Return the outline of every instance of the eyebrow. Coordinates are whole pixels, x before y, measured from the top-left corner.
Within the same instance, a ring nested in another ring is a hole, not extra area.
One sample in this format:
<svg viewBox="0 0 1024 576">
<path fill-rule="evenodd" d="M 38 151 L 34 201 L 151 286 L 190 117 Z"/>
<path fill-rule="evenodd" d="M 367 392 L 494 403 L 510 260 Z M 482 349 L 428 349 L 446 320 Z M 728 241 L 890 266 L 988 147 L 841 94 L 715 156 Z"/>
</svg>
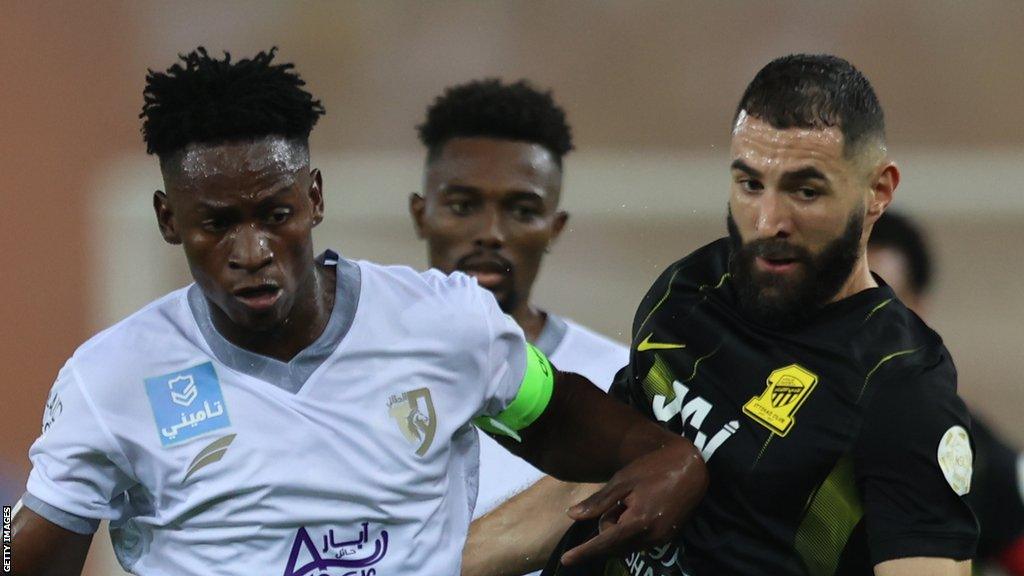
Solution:
<svg viewBox="0 0 1024 576">
<path fill-rule="evenodd" d="M 482 192 L 479 187 L 463 184 L 453 183 L 443 185 L 440 191 L 441 195 L 456 194 L 463 194 L 478 195 Z M 526 200 L 535 199 L 543 201 L 546 197 L 546 191 L 540 188 L 540 191 L 529 189 L 522 189 L 518 190 L 513 190 L 509 191 L 509 195 L 513 200 L 526 199 Z"/>
<path fill-rule="evenodd" d="M 257 198 L 256 202 L 257 206 L 262 206 L 276 199 L 288 191 L 292 186 L 290 183 L 279 186 L 275 189 L 269 192 L 257 193 Z M 221 210 L 233 208 L 234 204 L 215 200 L 201 199 L 197 201 L 201 208 L 212 210 Z"/>
<path fill-rule="evenodd" d="M 800 169 L 784 173 L 780 179 L 785 182 L 799 182 L 809 180 L 820 180 L 824 182 L 830 182 L 829 178 L 822 172 L 813 166 L 808 166 Z M 741 171 L 754 178 L 762 178 L 763 174 L 740 159 L 735 159 L 730 166 L 732 169 Z"/>
</svg>

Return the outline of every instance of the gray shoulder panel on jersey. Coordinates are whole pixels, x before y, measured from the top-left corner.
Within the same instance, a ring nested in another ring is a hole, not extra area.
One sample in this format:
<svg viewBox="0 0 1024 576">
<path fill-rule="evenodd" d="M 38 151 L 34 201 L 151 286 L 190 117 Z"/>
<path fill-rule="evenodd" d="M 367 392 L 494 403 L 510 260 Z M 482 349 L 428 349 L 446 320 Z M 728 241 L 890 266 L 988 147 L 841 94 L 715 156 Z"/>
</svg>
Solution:
<svg viewBox="0 0 1024 576">
<path fill-rule="evenodd" d="M 568 324 L 563 318 L 551 313 L 547 313 L 546 322 L 534 345 L 544 354 L 549 357 L 554 353 L 563 340 L 568 330 Z"/>
<path fill-rule="evenodd" d="M 355 317 L 361 288 L 361 271 L 357 264 L 328 251 L 320 259 L 329 266 L 336 263 L 337 279 L 335 302 L 328 323 L 320 337 L 287 363 L 240 348 L 223 337 L 214 326 L 206 300 L 198 286 L 194 285 L 188 290 L 188 302 L 202 334 L 218 361 L 235 370 L 277 386 L 288 392 L 297 393 L 309 377 L 335 350 L 349 330 Z"/>
<path fill-rule="evenodd" d="M 101 521 L 75 515 L 62 510 L 44 502 L 31 494 L 27 492 L 22 497 L 22 504 L 29 509 L 50 522 L 65 529 L 79 534 L 88 535 L 95 533 Z"/>
</svg>

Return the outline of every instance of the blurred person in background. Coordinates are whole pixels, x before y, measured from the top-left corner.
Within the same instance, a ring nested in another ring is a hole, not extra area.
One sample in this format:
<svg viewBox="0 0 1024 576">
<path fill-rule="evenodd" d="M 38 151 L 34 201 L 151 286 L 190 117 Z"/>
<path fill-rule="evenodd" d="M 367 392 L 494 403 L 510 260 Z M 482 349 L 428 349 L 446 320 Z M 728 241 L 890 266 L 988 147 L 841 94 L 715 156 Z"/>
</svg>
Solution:
<svg viewBox="0 0 1024 576">
<path fill-rule="evenodd" d="M 32 472 L 13 524 L 13 573 L 34 576 L 79 574 L 96 525 L 106 518 L 121 565 L 136 575 L 267 574 L 290 576 L 361 574 L 457 574 L 470 518 L 467 478 L 475 475 L 475 424 L 504 439 L 503 444 L 547 472 L 576 481 L 609 482 L 575 511 L 577 518 L 596 517 L 628 500 L 621 523 L 569 554 L 578 558 L 667 540 L 703 493 L 707 475 L 696 447 L 616 403 L 579 375 L 557 371 L 488 293 L 467 276 L 346 260 L 332 251 L 314 254 L 312 231 L 324 218 L 321 172 L 310 167 L 308 138 L 323 110 L 288 63 L 274 64 L 274 49 L 249 59 L 212 58 L 200 47 L 163 72 L 149 72 L 144 93 L 143 132 L 148 152 L 158 156 L 165 189 L 152 195 L 157 223 L 165 242 L 182 246 L 195 283 L 159 299 L 81 345 L 56 377 L 43 418 L 43 432 L 30 449 Z"/>
<path fill-rule="evenodd" d="M 874 573 L 879 576 L 966 576 L 976 547 L 977 523 L 964 497 L 969 492 L 972 462 L 967 411 L 956 393 L 956 371 L 942 340 L 870 273 L 865 249 L 873 225 L 892 202 L 901 174 L 887 152 L 883 110 L 869 81 L 849 62 L 831 55 L 795 55 L 776 59 L 760 70 L 745 90 L 734 115 L 730 153 L 731 184 L 726 222 L 728 235 L 673 263 L 651 287 L 635 314 L 630 364 L 617 375 L 610 392 L 673 431 L 692 439 L 707 461 L 710 479 L 707 495 L 673 544 L 576 566 L 559 563 L 560 551 L 602 530 L 605 521 L 575 523 L 544 570 L 555 575 L 778 576 L 824 576 Z M 517 545 L 514 536 L 499 544 Z"/>
<path fill-rule="evenodd" d="M 974 474 L 967 498 L 979 521 L 980 529 L 977 557 L 980 569 L 990 566 L 997 566 L 1015 576 L 1024 576 L 1024 470 L 1024 454 L 1011 447 L 977 415 L 972 413 L 972 436 L 975 452 Z M 900 300 L 923 318 L 927 318 L 930 296 L 935 272 L 931 249 L 917 223 L 904 214 L 887 212 L 876 222 L 868 244 L 868 258 L 871 269 L 887 282 Z"/>
<path fill-rule="evenodd" d="M 564 112 L 548 92 L 539 91 L 525 81 L 507 84 L 493 78 L 450 87 L 429 106 L 424 123 L 418 127 L 420 139 L 427 149 L 422 194 L 411 194 L 409 208 L 418 236 L 426 241 L 430 266 L 446 273 L 465 272 L 494 294 L 502 310 L 518 322 L 528 341 L 538 347 L 559 369 L 581 374 L 606 391 L 616 371 L 628 362 L 628 348 L 552 312 L 541 309 L 532 303 L 533 287 L 545 255 L 563 231 L 570 215 L 558 207 L 562 192 L 564 158 L 573 148 L 571 131 Z M 542 472 L 503 448 L 489 436 L 481 435 L 479 490 L 474 517 L 479 517 L 527 486 L 544 477 Z M 550 536 L 540 547 L 544 551 L 532 559 L 516 555 L 482 558 L 470 555 L 464 556 L 463 574 L 472 574 L 486 566 L 501 566 L 507 574 L 521 574 L 540 568 L 572 520 L 562 512 L 553 519 L 557 528 L 518 526 L 519 537 Z M 552 483 L 543 500 L 519 497 L 514 505 L 528 509 L 555 508 L 563 512 L 599 488 L 595 485 L 564 483 L 546 476 L 541 482 Z M 475 538 L 500 538 L 510 531 L 487 517 L 475 521 L 470 531 L 470 543 Z M 547 515 L 536 515 L 537 521 L 548 522 Z"/>
</svg>

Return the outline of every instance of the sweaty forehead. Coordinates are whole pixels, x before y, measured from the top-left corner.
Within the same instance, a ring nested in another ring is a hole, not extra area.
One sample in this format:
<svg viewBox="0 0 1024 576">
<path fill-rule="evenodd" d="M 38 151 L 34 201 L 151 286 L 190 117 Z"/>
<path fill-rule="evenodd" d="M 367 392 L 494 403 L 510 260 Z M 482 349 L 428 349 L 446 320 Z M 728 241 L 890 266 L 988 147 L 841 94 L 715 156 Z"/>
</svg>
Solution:
<svg viewBox="0 0 1024 576">
<path fill-rule="evenodd" d="M 454 184 L 490 191 L 535 191 L 544 195 L 555 194 L 559 191 L 561 183 L 561 171 L 551 152 L 539 144 L 508 140 L 472 137 L 468 138 L 455 138 L 445 143 L 439 155 L 427 165 L 427 177 L 432 189 Z"/>
<path fill-rule="evenodd" d="M 741 111 L 733 127 L 731 144 L 732 158 L 742 160 L 749 165 L 760 170 L 767 170 L 778 167 L 789 167 L 796 164 L 807 165 L 817 165 L 833 168 L 840 168 L 845 161 L 844 152 L 844 136 L 838 127 L 816 128 L 807 128 L 797 127 L 782 129 L 776 128 L 769 123 L 748 115 Z"/>
<path fill-rule="evenodd" d="M 166 179 L 170 178 L 183 185 L 195 185 L 242 177 L 251 177 L 263 179 L 294 175 L 301 170 L 308 169 L 309 161 L 308 147 L 302 142 L 272 135 L 258 140 L 210 144 L 193 144 L 160 163 Z"/>
</svg>

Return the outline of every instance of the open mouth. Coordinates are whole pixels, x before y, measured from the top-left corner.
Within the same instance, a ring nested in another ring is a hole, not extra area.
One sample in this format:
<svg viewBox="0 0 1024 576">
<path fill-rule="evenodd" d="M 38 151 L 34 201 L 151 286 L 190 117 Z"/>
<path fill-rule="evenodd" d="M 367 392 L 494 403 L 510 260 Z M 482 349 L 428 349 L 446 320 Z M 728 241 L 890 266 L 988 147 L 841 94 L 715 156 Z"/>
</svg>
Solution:
<svg viewBox="0 0 1024 576">
<path fill-rule="evenodd" d="M 759 267 L 766 271 L 777 273 L 788 272 L 795 268 L 799 264 L 799 260 L 795 258 L 769 258 L 758 256 L 756 259 Z"/>
<path fill-rule="evenodd" d="M 233 292 L 234 296 L 249 307 L 257 310 L 270 308 L 275 304 L 281 293 L 281 289 L 277 286 L 272 284 L 261 284 L 238 289 Z"/>
</svg>

